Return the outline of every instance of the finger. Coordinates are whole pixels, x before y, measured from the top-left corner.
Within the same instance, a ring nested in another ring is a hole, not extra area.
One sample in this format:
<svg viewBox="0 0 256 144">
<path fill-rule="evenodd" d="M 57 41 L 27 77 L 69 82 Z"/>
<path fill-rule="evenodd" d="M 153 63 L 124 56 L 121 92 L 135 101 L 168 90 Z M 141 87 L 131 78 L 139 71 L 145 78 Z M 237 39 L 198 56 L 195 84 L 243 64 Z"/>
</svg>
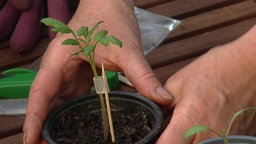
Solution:
<svg viewBox="0 0 256 144">
<path fill-rule="evenodd" d="M 47 1 L 48 13 L 48 17 L 57 19 L 61 21 L 66 24 L 68 23 L 68 22 L 71 18 L 71 13 L 69 9 L 69 5 L 68 0 L 49 0 Z M 56 33 L 50 30 L 52 28 L 49 28 L 49 36 L 50 38 L 54 38 L 56 35 Z"/>
<path fill-rule="evenodd" d="M 194 138 L 192 135 L 190 138 L 186 139 L 183 138 L 183 134 L 184 134 L 186 130 L 192 126 L 190 122 L 188 122 L 188 117 L 185 117 L 190 115 L 185 112 L 176 110 L 179 108 L 175 108 L 175 111 L 174 110 L 173 116 L 170 121 L 168 126 L 167 127 L 164 131 L 159 138 L 157 142 L 157 144 L 161 144 L 163 143 L 170 142 L 176 144 L 188 144 L 192 142 Z"/>
<path fill-rule="evenodd" d="M 173 95 L 164 89 L 162 85 L 159 81 L 155 76 L 152 70 L 149 65 L 141 54 L 140 56 L 132 56 L 136 58 L 132 58 L 130 57 L 123 61 L 125 61 L 125 66 L 123 69 L 125 74 L 141 95 L 143 95 L 156 102 L 162 105 L 167 105 L 171 103 L 173 99 Z"/>
<path fill-rule="evenodd" d="M 54 100 L 54 97 L 57 93 L 59 89 L 61 83 L 61 79 L 60 72 L 51 70 L 52 69 L 41 69 L 38 73 L 33 83 L 31 88 L 27 110 L 26 118 L 24 126 L 24 133 L 26 136 L 26 140 L 25 138 L 26 143 L 37 143 L 39 142 L 37 141 L 41 139 L 41 130 L 43 126 L 43 123 L 50 109 L 51 102 Z"/>
<path fill-rule="evenodd" d="M 35 47 L 40 38 L 40 18 L 41 14 L 40 13 L 43 0 L 35 0 L 37 1 L 32 1 L 32 4 L 31 9 L 28 10 L 23 12 L 20 18 L 12 35 L 10 42 L 10 46 L 13 51 L 19 53 L 25 53 L 29 51 Z"/>
<path fill-rule="evenodd" d="M 29 9 L 31 5 L 31 0 L 11 0 L 12 4 L 16 9 L 24 11 Z"/>
<path fill-rule="evenodd" d="M 159 144 L 164 143 L 167 141 L 172 142 L 170 143 L 180 144 L 191 143 L 193 138 L 192 136 L 191 138 L 186 140 L 182 137 L 187 128 L 191 126 L 190 123 L 190 122 L 188 122 L 188 117 L 193 115 L 191 113 L 192 110 L 188 112 L 185 108 L 189 106 L 188 105 L 184 105 L 180 99 L 182 98 L 182 89 L 181 91 L 182 85 L 182 79 L 180 79 L 180 77 L 183 78 L 181 72 L 179 72 L 174 75 L 167 80 L 164 86 L 168 91 L 172 91 L 172 93 L 176 96 L 175 99 L 171 105 L 174 107 L 174 110 L 172 114 L 171 121 L 170 121 L 168 126 L 167 127 L 164 131 L 159 138 L 157 142 Z M 176 103 L 179 102 L 179 105 Z M 191 121 L 191 119 L 189 120 L 190 121 Z"/>
<path fill-rule="evenodd" d="M 14 29 L 18 20 L 19 16 L 20 16 L 20 12 L 12 6 L 11 2 L 9 1 L 7 1 L 4 6 L 0 11 L 0 40 L 1 40 L 8 37 L 9 36 L 10 36 Z"/>
</svg>

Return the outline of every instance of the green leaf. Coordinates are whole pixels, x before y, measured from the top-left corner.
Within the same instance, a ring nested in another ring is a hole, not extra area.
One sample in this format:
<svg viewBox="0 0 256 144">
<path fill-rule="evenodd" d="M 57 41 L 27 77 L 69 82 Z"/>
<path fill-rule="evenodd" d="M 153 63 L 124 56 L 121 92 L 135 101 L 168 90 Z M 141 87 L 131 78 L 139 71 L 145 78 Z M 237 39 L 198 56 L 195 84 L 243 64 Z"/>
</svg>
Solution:
<svg viewBox="0 0 256 144">
<path fill-rule="evenodd" d="M 81 28 L 77 30 L 76 34 L 79 36 L 81 36 L 87 33 L 85 32 L 88 32 L 88 27 L 86 26 L 85 26 L 81 27 Z"/>
<path fill-rule="evenodd" d="M 90 46 L 88 46 L 83 50 L 85 51 L 83 51 L 86 56 L 89 56 L 94 50 L 96 46 L 94 45 Z"/>
<path fill-rule="evenodd" d="M 209 130 L 210 130 L 207 126 L 197 125 L 198 126 L 194 126 L 189 129 L 184 133 L 183 138 L 187 138 L 195 134 Z"/>
<path fill-rule="evenodd" d="M 94 25 L 89 31 L 86 35 L 86 39 L 89 40 L 90 39 L 92 34 L 95 30 L 96 29 L 98 28 L 99 24 L 103 23 L 103 21 L 100 21 Z"/>
<path fill-rule="evenodd" d="M 66 33 L 71 33 L 71 29 L 70 31 L 68 27 L 57 27 L 50 29 L 55 32 Z"/>
<path fill-rule="evenodd" d="M 119 39 L 114 36 L 109 36 L 108 39 L 109 37 L 109 41 L 116 45 L 120 47 L 122 47 L 122 43 Z"/>
<path fill-rule="evenodd" d="M 101 38 L 99 41 L 102 45 L 107 46 L 108 46 L 109 42 L 108 38 L 106 37 L 108 36 Z"/>
<path fill-rule="evenodd" d="M 63 33 L 71 33 L 72 31 L 67 25 L 56 19 L 52 18 L 45 18 L 40 21 L 45 24 L 47 26 L 53 27 L 52 31 Z"/>
<path fill-rule="evenodd" d="M 121 49 L 122 45 L 122 42 L 120 40 L 113 36 L 106 36 L 102 38 L 98 41 L 103 45 L 106 46 L 108 46 L 109 42 L 110 42 L 120 47 Z"/>
<path fill-rule="evenodd" d="M 102 31 L 97 32 L 94 37 L 94 41 L 97 42 L 102 38 L 106 36 L 108 32 L 106 30 L 102 30 Z"/>
<path fill-rule="evenodd" d="M 67 39 L 63 41 L 62 44 L 63 45 L 79 45 L 79 42 L 77 40 L 73 39 Z"/>
</svg>

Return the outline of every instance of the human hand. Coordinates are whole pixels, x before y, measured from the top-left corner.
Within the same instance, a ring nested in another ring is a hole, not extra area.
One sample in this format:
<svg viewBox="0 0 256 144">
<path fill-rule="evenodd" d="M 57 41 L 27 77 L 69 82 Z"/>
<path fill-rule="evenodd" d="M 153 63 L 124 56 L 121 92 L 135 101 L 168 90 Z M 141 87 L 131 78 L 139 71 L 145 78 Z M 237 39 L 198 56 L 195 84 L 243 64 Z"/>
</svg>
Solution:
<svg viewBox="0 0 256 144">
<path fill-rule="evenodd" d="M 168 143 L 179 144 L 184 144 L 195 143 L 211 137 L 217 137 L 213 133 L 209 132 L 200 133 L 185 140 L 182 137 L 186 130 L 195 125 L 205 125 L 216 131 L 226 130 L 232 117 L 235 112 L 244 108 L 251 107 L 256 105 L 256 89 L 255 85 L 256 77 L 256 64 L 255 57 L 256 53 L 255 44 L 255 36 L 256 26 L 245 35 L 234 42 L 213 49 L 184 68 L 168 79 L 164 87 L 175 95 L 175 99 L 173 103 L 174 110 L 172 118 L 169 124 L 159 139 L 157 143 L 162 144 Z M 256 131 L 256 126 L 255 122 L 256 118 L 256 112 L 251 111 L 242 115 L 236 120 L 231 129 L 231 134 L 248 134 L 255 135 Z"/>
<path fill-rule="evenodd" d="M 14 52 L 19 53 L 26 53 L 32 50 L 36 45 L 39 41 L 42 35 L 41 32 L 42 32 L 41 27 L 40 20 L 45 12 L 43 12 L 43 8 L 46 0 L 35 0 L 37 1 L 29 0 L 8 0 L 4 1 L 0 1 L 0 10 L 1 8 L 0 15 L 1 18 L 0 23 L 0 41 L 10 37 L 10 47 Z M 48 16 L 51 17 L 56 18 L 66 23 L 70 20 L 71 16 L 71 12 L 69 8 L 68 0 L 48 0 L 47 5 L 48 3 L 47 10 Z M 55 36 L 53 32 L 50 32 L 49 35 L 52 39 Z"/>
<path fill-rule="evenodd" d="M 123 71 L 127 77 L 141 94 L 163 105 L 167 105 L 171 102 L 171 98 L 170 94 L 165 91 L 162 87 L 160 82 L 156 79 L 150 67 L 144 58 L 141 47 L 140 36 L 140 32 L 137 21 L 134 14 L 134 7 L 132 3 L 126 0 L 118 1 L 109 0 L 107 1 L 98 1 L 89 0 L 85 1 L 80 1 L 80 4 L 74 16 L 69 24 L 69 26 L 76 30 L 76 29 L 80 28 L 82 24 L 86 25 L 90 27 L 96 23 L 100 21 L 105 21 L 100 25 L 100 29 L 106 29 L 109 33 L 109 35 L 114 35 L 123 42 L 123 48 L 118 48 L 112 45 L 108 48 L 100 46 L 95 50 L 95 60 L 97 65 L 101 67 L 101 62 L 104 62 L 104 66 L 109 70 L 116 71 Z M 85 20 L 82 16 L 87 16 Z M 87 59 L 82 56 L 81 59 Z M 81 4 L 85 7 L 80 7 Z M 97 5 L 94 3 L 98 3 Z"/>
<path fill-rule="evenodd" d="M 107 47 L 98 47 L 95 51 L 95 60 L 98 66 L 103 62 L 106 69 L 114 71 L 118 71 L 123 70 L 126 75 L 141 94 L 147 96 L 153 100 L 164 105 L 171 103 L 171 97 L 162 87 L 159 81 L 155 78 L 153 73 L 146 61 L 140 48 L 140 32 L 133 11 L 133 5 L 127 1 L 115 1 L 110 0 L 104 1 L 86 0 L 88 1 L 81 1 L 78 8 L 69 25 L 74 31 L 84 25 L 90 27 L 101 20 L 105 22 L 99 26 L 103 29 L 106 29 L 110 35 L 114 35 L 123 42 L 123 48 L 120 49 L 113 45 Z M 89 90 L 89 89 L 92 84 L 92 75 L 89 71 L 86 66 L 81 66 L 86 58 L 82 55 L 78 57 L 73 57 L 69 59 L 70 55 L 78 51 L 77 48 L 70 46 L 61 47 L 61 42 L 69 36 L 66 35 L 58 34 L 56 38 L 51 42 L 44 56 L 40 69 L 31 89 L 24 128 L 25 139 L 26 143 L 36 143 L 43 142 L 41 135 L 41 130 L 45 119 L 50 109 L 63 101 L 71 98 L 71 96 L 76 96 L 84 93 Z M 53 81 L 53 83 L 49 85 L 49 80 Z"/>
<path fill-rule="evenodd" d="M 50 45 L 43 57 L 38 73 L 32 85 L 30 93 L 29 100 L 24 128 L 24 143 L 35 144 L 42 143 L 44 142 L 41 136 L 41 130 L 45 119 L 49 111 L 54 107 L 76 96 L 89 92 L 92 85 L 92 79 L 93 75 L 90 68 L 89 64 L 84 62 L 80 59 L 76 57 L 70 57 L 70 53 L 74 53 L 74 50 L 72 49 L 63 50 L 60 46 L 52 46 Z M 51 44 L 56 44 L 53 40 Z M 26 136 L 26 143 L 25 141 Z"/>
</svg>

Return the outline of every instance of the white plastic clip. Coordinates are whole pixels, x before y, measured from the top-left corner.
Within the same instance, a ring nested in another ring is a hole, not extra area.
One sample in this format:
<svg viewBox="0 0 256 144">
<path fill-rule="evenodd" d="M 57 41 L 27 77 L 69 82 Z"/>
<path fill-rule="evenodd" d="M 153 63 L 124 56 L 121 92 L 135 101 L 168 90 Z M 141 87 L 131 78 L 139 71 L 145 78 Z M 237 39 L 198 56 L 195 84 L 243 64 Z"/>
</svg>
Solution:
<svg viewBox="0 0 256 144">
<path fill-rule="evenodd" d="M 104 94 L 109 92 L 110 90 L 107 82 L 105 82 L 105 87 L 104 85 L 104 81 L 105 81 L 102 76 L 98 76 L 97 78 L 95 77 L 93 78 L 95 89 L 97 94 Z"/>
</svg>

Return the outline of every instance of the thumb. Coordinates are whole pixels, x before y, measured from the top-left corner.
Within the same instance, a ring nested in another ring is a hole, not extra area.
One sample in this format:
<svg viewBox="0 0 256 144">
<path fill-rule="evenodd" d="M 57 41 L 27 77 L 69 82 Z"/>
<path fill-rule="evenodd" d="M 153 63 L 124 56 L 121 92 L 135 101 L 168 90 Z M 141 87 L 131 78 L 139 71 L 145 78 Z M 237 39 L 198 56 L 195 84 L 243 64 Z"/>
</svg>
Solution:
<svg viewBox="0 0 256 144">
<path fill-rule="evenodd" d="M 185 116 L 182 115 L 187 115 L 179 111 L 175 110 L 173 114 L 173 116 L 167 127 L 166 127 L 164 131 L 159 138 L 156 143 L 157 144 L 171 143 L 178 144 L 184 144 L 193 143 L 194 136 L 189 137 L 191 138 L 185 139 L 183 137 L 183 135 L 188 128 L 191 127 L 191 123 L 188 123 L 189 119 Z"/>
<path fill-rule="evenodd" d="M 150 99 L 163 106 L 170 104 L 173 100 L 174 99 L 173 95 L 163 88 L 162 84 L 159 81 L 155 76 L 151 68 L 142 55 L 141 57 L 137 58 L 130 59 L 128 62 L 127 60 L 125 66 L 123 69 L 126 76 L 130 81 L 136 89 L 141 95 L 145 96 Z"/>
</svg>

